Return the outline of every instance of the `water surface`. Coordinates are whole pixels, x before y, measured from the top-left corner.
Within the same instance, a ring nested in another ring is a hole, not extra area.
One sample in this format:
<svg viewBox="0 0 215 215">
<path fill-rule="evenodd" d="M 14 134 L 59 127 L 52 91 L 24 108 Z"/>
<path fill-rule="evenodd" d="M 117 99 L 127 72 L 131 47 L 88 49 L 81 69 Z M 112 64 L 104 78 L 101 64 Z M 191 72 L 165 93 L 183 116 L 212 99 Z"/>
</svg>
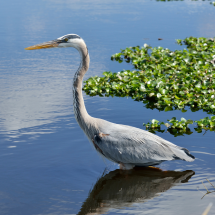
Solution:
<svg viewBox="0 0 215 215">
<path fill-rule="evenodd" d="M 162 163 L 159 167 L 164 171 L 150 170 L 135 170 L 125 173 L 118 170 L 118 166 L 110 162 L 102 160 L 91 146 L 74 119 L 72 101 L 72 78 L 78 67 L 80 58 L 77 51 L 73 49 L 55 49 L 31 51 L 24 51 L 25 47 L 54 39 L 69 33 L 79 34 L 87 43 L 91 59 L 90 70 L 86 75 L 85 79 L 93 75 L 101 75 L 103 71 L 119 72 L 123 69 L 131 69 L 130 65 L 110 61 L 110 56 L 126 47 L 140 45 L 147 43 L 153 46 L 161 46 L 171 49 L 182 48 L 175 44 L 175 39 L 182 39 L 189 36 L 215 37 L 214 23 L 215 17 L 215 8 L 207 1 L 179 1 L 168 2 L 146 1 L 97 1 L 53 0 L 21 1 L 1 1 L 0 6 L 1 34 L 0 71 L 0 167 L 1 172 L 0 195 L 0 206 L 1 214 L 87 214 L 92 212 L 99 214 L 114 214 L 118 213 L 129 214 L 201 214 L 210 202 L 215 203 L 215 196 L 210 194 L 201 199 L 206 191 L 201 182 L 207 178 L 215 185 L 215 172 L 214 168 L 215 156 L 214 132 L 200 133 L 194 133 L 189 136 L 174 137 L 166 132 L 158 135 L 178 145 L 188 148 L 197 159 L 191 163 L 180 161 Z M 207 115 L 201 111 L 194 113 L 188 111 L 184 114 L 179 111 L 169 112 L 160 112 L 156 110 L 147 110 L 141 102 L 135 102 L 128 98 L 115 98 L 89 97 L 84 95 L 87 109 L 90 115 L 113 122 L 143 128 L 142 123 L 154 118 L 164 122 L 174 116 L 195 119 L 203 118 Z M 214 205 L 209 214 L 215 214 Z M 211 186 L 205 182 L 206 186 L 212 190 Z M 164 38 L 160 42 L 157 38 Z"/>
</svg>

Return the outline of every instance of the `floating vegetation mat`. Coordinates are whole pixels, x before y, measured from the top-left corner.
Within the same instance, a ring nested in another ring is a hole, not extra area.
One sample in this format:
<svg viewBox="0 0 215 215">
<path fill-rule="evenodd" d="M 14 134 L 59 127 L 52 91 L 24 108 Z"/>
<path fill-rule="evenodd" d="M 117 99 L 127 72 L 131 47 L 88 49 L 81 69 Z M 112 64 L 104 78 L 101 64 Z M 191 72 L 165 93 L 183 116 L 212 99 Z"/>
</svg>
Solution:
<svg viewBox="0 0 215 215">
<path fill-rule="evenodd" d="M 83 89 L 88 95 L 93 96 L 97 95 L 104 96 L 132 97 L 134 100 L 143 102 L 146 108 L 157 109 L 160 111 L 164 111 L 181 110 L 182 112 L 186 112 L 185 107 L 190 108 L 193 112 L 201 110 L 214 115 L 215 111 L 215 38 L 200 38 L 190 37 L 183 40 L 176 40 L 179 45 L 186 45 L 186 49 L 173 51 L 159 47 L 154 48 L 146 44 L 140 48 L 139 46 L 127 48 L 119 53 L 112 55 L 111 59 L 119 62 L 120 63 L 124 61 L 130 63 L 134 66 L 134 70 L 124 70 L 118 73 L 106 72 L 103 73 L 104 77 L 92 77 L 85 81 L 85 85 Z"/>
</svg>

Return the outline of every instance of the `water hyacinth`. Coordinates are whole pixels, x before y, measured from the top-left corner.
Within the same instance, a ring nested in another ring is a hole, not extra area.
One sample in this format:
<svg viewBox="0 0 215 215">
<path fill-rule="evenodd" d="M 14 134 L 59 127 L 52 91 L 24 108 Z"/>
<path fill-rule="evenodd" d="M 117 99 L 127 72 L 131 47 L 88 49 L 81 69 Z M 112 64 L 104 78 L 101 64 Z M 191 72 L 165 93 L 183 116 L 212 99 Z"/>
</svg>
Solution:
<svg viewBox="0 0 215 215">
<path fill-rule="evenodd" d="M 170 122 L 168 123 L 161 122 L 155 119 L 151 120 L 151 124 L 150 122 L 146 123 L 143 123 L 143 126 L 147 128 L 145 129 L 153 133 L 160 132 L 165 132 L 165 129 L 161 130 L 161 125 L 165 125 L 167 128 L 167 132 L 168 132 L 176 137 L 177 136 L 182 136 L 185 134 L 189 135 L 193 133 L 188 126 L 191 124 L 195 123 L 193 122 L 197 123 L 196 127 L 194 129 L 199 133 L 201 133 L 203 130 L 208 131 L 206 130 L 215 131 L 215 116 L 211 116 L 211 118 L 207 117 L 204 118 L 199 120 L 194 121 L 189 119 L 187 121 L 186 119 L 182 117 L 180 121 L 175 118 L 177 117 L 172 117 L 172 119 L 168 120 L 166 120 Z"/>
<path fill-rule="evenodd" d="M 183 136 L 183 134 L 185 134 L 189 135 L 193 133 L 188 127 L 189 124 L 193 124 L 193 121 L 189 119 L 189 120 L 184 119 L 186 118 L 181 118 L 181 121 L 176 120 L 176 117 L 174 117 L 170 120 L 166 120 L 170 122 L 169 123 L 159 122 L 158 120 L 154 119 L 153 119 L 150 124 L 149 121 L 147 124 L 143 123 L 143 126 L 145 126 L 147 130 L 153 133 L 160 132 L 165 132 L 165 129 L 162 130 L 161 127 L 161 125 L 165 125 L 167 128 L 167 132 L 168 132 L 176 137 L 177 136 Z M 170 123 L 172 124 L 169 124 Z"/>
<path fill-rule="evenodd" d="M 117 73 L 105 72 L 103 73 L 104 77 L 92 77 L 85 81 L 84 91 L 91 96 L 99 95 L 102 96 L 117 96 L 122 97 L 129 96 L 138 101 L 144 101 L 146 108 L 170 111 L 176 109 L 180 109 L 183 113 L 185 110 L 185 106 L 189 106 L 192 111 L 196 111 L 202 109 L 212 115 L 215 111 L 215 103 L 214 99 L 215 89 L 215 44 L 214 39 L 188 37 L 184 40 L 176 40 L 179 45 L 185 44 L 188 50 L 175 50 L 174 52 L 160 47 L 153 48 L 146 44 L 145 47 L 140 48 L 139 46 L 127 48 L 119 53 L 112 55 L 111 59 L 120 62 L 124 60 L 129 63 L 133 64 L 135 71 L 125 70 Z M 151 54 L 147 53 L 150 48 Z"/>
<path fill-rule="evenodd" d="M 189 108 L 194 112 L 202 109 L 209 114 L 215 114 L 215 108 L 215 38 L 200 38 L 190 37 L 183 40 L 179 39 L 175 41 L 180 45 L 186 45 L 187 49 L 171 51 L 171 50 L 160 47 L 154 47 L 154 48 L 147 44 L 140 48 L 139 46 L 127 48 L 118 53 L 112 55 L 111 59 L 119 62 L 120 63 L 124 61 L 130 63 L 134 66 L 134 70 L 124 70 L 118 73 L 106 72 L 103 73 L 104 77 L 92 77 L 85 81 L 85 85 L 83 89 L 88 95 L 93 96 L 97 95 L 102 96 L 107 96 L 130 97 L 136 101 L 141 101 L 145 104 L 145 108 L 156 109 L 160 111 L 164 111 L 181 110 L 182 112 L 186 112 L 185 107 Z"/>
</svg>

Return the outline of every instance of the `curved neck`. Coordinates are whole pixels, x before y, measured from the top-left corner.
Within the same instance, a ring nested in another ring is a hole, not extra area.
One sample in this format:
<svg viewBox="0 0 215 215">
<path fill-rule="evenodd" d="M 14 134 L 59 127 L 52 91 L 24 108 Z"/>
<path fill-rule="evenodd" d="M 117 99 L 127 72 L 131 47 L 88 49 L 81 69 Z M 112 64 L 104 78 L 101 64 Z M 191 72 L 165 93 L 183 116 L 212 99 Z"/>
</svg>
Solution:
<svg viewBox="0 0 215 215">
<path fill-rule="evenodd" d="M 89 64 L 90 60 L 88 50 L 86 45 L 83 40 L 83 42 L 81 42 L 77 48 L 75 47 L 79 52 L 80 53 L 81 61 L 79 68 L 75 74 L 74 76 L 73 83 L 73 104 L 74 114 L 77 121 L 80 126 L 83 130 L 85 130 L 87 122 L 89 122 L 89 118 L 90 118 L 89 114 L 87 113 L 83 98 L 82 91 L 82 84 L 83 78 L 89 67 Z"/>
</svg>

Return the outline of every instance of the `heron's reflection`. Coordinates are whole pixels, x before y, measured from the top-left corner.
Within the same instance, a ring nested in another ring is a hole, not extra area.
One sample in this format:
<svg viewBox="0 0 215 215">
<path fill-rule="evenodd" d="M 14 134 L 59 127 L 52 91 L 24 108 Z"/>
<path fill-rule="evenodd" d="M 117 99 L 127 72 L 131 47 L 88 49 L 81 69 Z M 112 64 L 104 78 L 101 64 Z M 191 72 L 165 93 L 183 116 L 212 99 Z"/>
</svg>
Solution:
<svg viewBox="0 0 215 215">
<path fill-rule="evenodd" d="M 130 207 L 134 203 L 138 203 L 146 201 L 155 197 L 159 195 L 159 193 L 167 191 L 169 189 L 177 183 L 186 183 L 196 172 L 189 170 L 181 172 L 171 171 L 165 171 L 148 167 L 145 168 L 138 168 L 128 171 L 124 171 L 118 170 L 112 171 L 105 175 L 103 174 L 98 180 L 90 192 L 88 197 L 83 204 L 81 209 L 78 215 L 91 214 L 103 214 L 109 210 L 109 208 L 115 208 Z"/>
</svg>

